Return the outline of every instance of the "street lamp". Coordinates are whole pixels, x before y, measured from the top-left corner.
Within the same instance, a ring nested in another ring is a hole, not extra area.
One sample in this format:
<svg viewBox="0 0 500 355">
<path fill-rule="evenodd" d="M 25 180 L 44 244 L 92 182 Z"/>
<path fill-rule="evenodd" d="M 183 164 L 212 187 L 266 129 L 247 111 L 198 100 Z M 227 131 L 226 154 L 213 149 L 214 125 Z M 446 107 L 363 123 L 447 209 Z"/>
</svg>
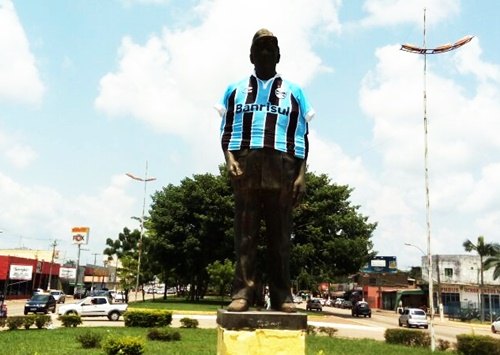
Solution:
<svg viewBox="0 0 500 355">
<path fill-rule="evenodd" d="M 154 177 L 148 177 L 148 163 L 146 160 L 145 173 L 144 178 L 138 177 L 130 173 L 126 173 L 127 176 L 137 181 L 144 182 L 143 206 L 142 207 L 142 216 L 140 220 L 140 238 L 138 246 L 138 256 L 137 273 L 136 280 L 135 297 L 135 301 L 137 301 L 137 297 L 139 284 L 140 273 L 141 261 L 142 247 L 143 239 L 144 221 L 145 211 L 146 195 L 146 191 L 147 183 L 157 179 Z"/>
<path fill-rule="evenodd" d="M 425 256 L 426 254 L 421 248 L 413 244 L 408 243 L 404 243 L 404 245 L 409 246 L 415 247 L 416 248 Z"/>
<path fill-rule="evenodd" d="M 426 83 L 427 61 L 427 54 L 438 54 L 448 52 L 456 49 L 464 45 L 472 40 L 473 36 L 466 36 L 452 44 L 446 44 L 432 48 L 426 48 L 426 10 L 424 7 L 423 26 L 423 47 L 419 47 L 411 44 L 404 44 L 401 46 L 401 50 L 411 53 L 420 54 L 424 56 L 423 76 L 423 91 L 424 117 L 424 129 L 425 145 L 424 150 L 425 180 L 426 202 L 426 215 L 427 237 L 428 278 L 429 280 L 429 299 L 430 317 L 429 328 L 431 335 L 431 350 L 435 351 L 435 336 L 433 324 L 434 313 L 433 290 L 431 242 L 430 215 L 429 189 L 428 166 L 428 132 L 427 128 L 428 124 L 427 119 L 427 102 Z"/>
</svg>

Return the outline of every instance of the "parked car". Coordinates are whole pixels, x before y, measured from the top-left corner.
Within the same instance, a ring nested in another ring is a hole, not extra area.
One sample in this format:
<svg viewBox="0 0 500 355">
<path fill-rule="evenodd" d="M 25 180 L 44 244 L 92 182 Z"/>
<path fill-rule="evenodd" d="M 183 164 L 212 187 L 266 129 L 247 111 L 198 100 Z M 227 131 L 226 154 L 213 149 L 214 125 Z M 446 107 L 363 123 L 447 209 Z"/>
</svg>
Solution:
<svg viewBox="0 0 500 355">
<path fill-rule="evenodd" d="M 334 302 L 334 307 L 341 308 L 342 304 L 342 302 L 345 300 L 342 298 L 337 298 Z"/>
<path fill-rule="evenodd" d="M 31 312 L 34 313 L 39 313 L 41 312 L 46 314 L 50 311 L 55 314 L 56 308 L 56 301 L 54 297 L 50 294 L 34 294 L 26 303 L 24 307 L 24 316 Z"/>
<path fill-rule="evenodd" d="M 50 293 L 56 300 L 57 303 L 65 303 L 65 296 L 66 296 L 64 292 L 60 290 L 51 290 Z"/>
<path fill-rule="evenodd" d="M 295 295 L 293 297 L 293 302 L 299 304 L 301 304 L 303 301 L 302 297 Z"/>
<path fill-rule="evenodd" d="M 341 306 L 341 308 L 346 309 L 352 309 L 353 306 L 352 301 L 348 300 L 343 300 Z"/>
<path fill-rule="evenodd" d="M 118 291 L 116 292 L 111 292 L 112 297 L 114 302 L 125 302 L 126 298 L 125 297 L 125 292 L 123 291 Z"/>
<path fill-rule="evenodd" d="M 41 288 L 38 288 L 33 291 L 33 295 L 40 294 L 46 293 L 44 292 L 46 291 Z"/>
<path fill-rule="evenodd" d="M 362 316 L 371 318 L 372 313 L 368 303 L 366 302 L 360 301 L 355 304 L 352 308 L 352 313 L 351 311 L 352 316 L 356 316 L 357 317 Z"/>
<path fill-rule="evenodd" d="M 427 315 L 426 312 L 419 308 L 405 308 L 403 312 L 399 317 L 398 323 L 400 327 L 406 325 L 408 328 L 413 327 L 418 327 L 423 326 L 426 330 L 428 327 Z"/>
<path fill-rule="evenodd" d="M 322 311 L 322 305 L 320 299 L 314 298 L 312 298 L 308 300 L 306 304 L 306 311 L 314 311 L 312 310 Z"/>
<path fill-rule="evenodd" d="M 500 317 L 499 317 L 494 321 L 492 322 L 491 327 L 491 331 L 494 333 L 500 332 Z"/>
</svg>

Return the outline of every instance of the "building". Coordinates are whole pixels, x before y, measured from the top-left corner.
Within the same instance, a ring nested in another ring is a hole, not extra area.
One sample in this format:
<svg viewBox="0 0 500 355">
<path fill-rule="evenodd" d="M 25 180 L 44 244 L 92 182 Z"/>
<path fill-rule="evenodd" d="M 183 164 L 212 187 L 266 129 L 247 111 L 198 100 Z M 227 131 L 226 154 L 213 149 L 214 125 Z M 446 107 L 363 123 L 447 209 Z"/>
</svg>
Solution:
<svg viewBox="0 0 500 355">
<path fill-rule="evenodd" d="M 29 298 L 37 288 L 47 289 L 48 288 L 56 288 L 55 286 L 59 284 L 59 278 L 60 264 L 48 262 L 47 261 L 8 255 L 0 255 L 0 292 L 6 295 L 6 299 L 18 299 Z"/>
<path fill-rule="evenodd" d="M 483 271 L 483 287 L 481 287 L 481 278 L 480 257 L 477 255 L 467 254 L 465 255 L 432 255 L 433 270 L 434 296 L 435 301 L 441 299 L 445 313 L 454 313 L 462 309 L 475 309 L 481 311 L 481 308 L 487 315 L 493 312 L 500 313 L 500 279 L 493 280 L 493 269 Z M 425 255 L 422 259 L 422 278 L 428 284 L 428 261 Z"/>
<path fill-rule="evenodd" d="M 427 305 L 426 291 L 416 287 L 415 280 L 408 277 L 408 273 L 398 271 L 396 272 L 360 272 L 352 277 L 356 285 L 351 294 L 351 298 L 363 299 L 368 302 L 371 308 L 376 308 L 390 310 L 396 310 L 400 303 L 406 307 L 419 307 Z"/>
</svg>

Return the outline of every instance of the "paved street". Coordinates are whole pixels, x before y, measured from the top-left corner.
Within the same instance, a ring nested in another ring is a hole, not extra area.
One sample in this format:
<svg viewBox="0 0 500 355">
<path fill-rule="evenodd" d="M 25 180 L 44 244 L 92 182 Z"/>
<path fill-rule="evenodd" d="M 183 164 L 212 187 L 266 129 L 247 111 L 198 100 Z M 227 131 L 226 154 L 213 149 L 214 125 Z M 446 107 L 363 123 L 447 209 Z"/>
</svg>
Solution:
<svg viewBox="0 0 500 355">
<path fill-rule="evenodd" d="M 352 317 L 350 309 L 342 309 L 331 307 L 324 307 L 321 315 L 310 314 L 308 317 L 308 324 L 318 327 L 332 327 L 338 329 L 338 336 L 353 338 L 368 338 L 378 340 L 384 340 L 384 333 L 387 328 L 398 328 L 398 315 L 394 312 L 373 310 L 372 318 L 361 318 Z M 436 338 L 456 342 L 456 334 L 473 333 L 479 335 L 491 335 L 500 338 L 500 334 L 495 335 L 491 333 L 489 324 L 482 325 L 465 323 L 446 320 L 441 321 L 437 316 L 434 321 Z M 184 317 L 196 318 L 199 322 L 199 326 L 203 328 L 212 328 L 216 327 L 216 315 L 201 314 L 195 315 L 174 314 L 173 319 L 172 326 L 176 327 L 180 326 L 180 319 Z M 124 326 L 123 317 L 118 321 L 113 322 L 104 317 L 98 318 L 84 318 L 82 326 L 90 327 L 99 326 Z M 19 300 L 15 301 L 7 301 L 10 316 L 23 314 L 25 300 Z M 51 314 L 53 322 L 53 326 L 59 327 L 60 323 L 57 319 L 57 314 Z M 297 307 L 304 309 L 306 304 L 304 302 Z M 67 303 L 74 301 L 70 298 Z M 415 331 L 428 331 L 424 329 Z"/>
</svg>

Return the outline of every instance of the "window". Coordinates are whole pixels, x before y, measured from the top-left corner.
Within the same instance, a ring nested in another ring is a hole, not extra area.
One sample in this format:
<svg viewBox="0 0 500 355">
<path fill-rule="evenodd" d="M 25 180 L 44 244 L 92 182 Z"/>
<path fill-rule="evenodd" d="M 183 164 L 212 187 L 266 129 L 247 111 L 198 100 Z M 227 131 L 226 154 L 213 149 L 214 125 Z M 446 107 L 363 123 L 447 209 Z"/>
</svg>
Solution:
<svg viewBox="0 0 500 355">
<path fill-rule="evenodd" d="M 449 278 L 453 277 L 453 269 L 451 268 L 445 268 L 444 271 L 446 277 L 451 277 Z"/>
</svg>

